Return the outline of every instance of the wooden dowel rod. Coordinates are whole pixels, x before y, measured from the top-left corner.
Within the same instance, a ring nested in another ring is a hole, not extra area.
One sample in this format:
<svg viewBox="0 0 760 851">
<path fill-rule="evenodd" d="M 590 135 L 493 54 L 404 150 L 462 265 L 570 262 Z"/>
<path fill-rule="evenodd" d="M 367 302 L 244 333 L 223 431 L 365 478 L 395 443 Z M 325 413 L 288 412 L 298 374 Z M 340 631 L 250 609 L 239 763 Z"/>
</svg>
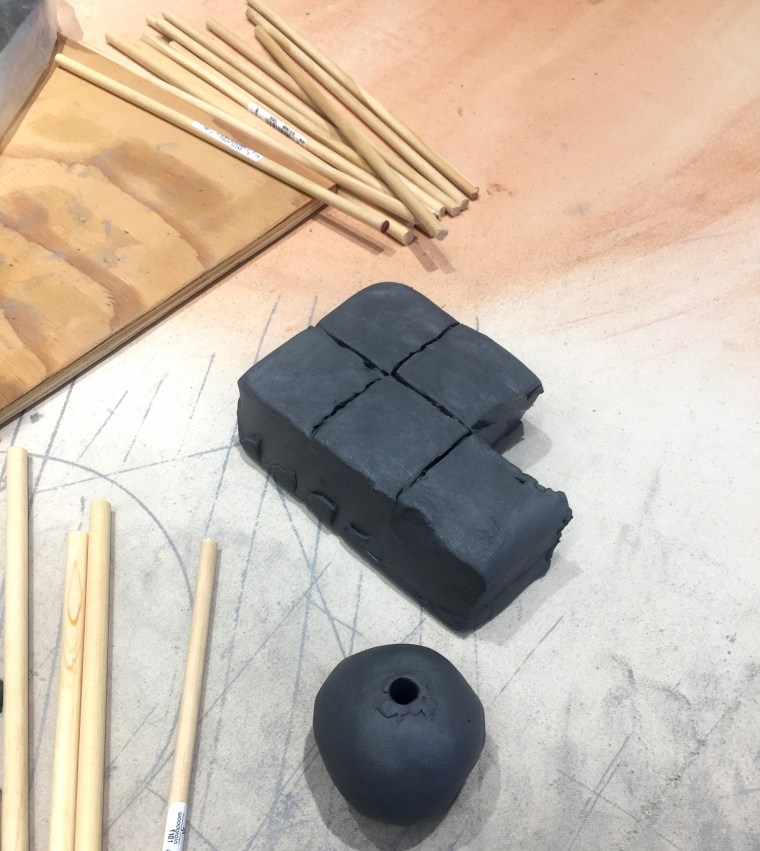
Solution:
<svg viewBox="0 0 760 851">
<path fill-rule="evenodd" d="M 399 242 L 405 245 L 410 244 L 413 239 L 413 232 L 410 225 L 389 216 L 389 225 L 387 233 Z M 350 200 L 354 200 L 358 203 L 365 203 L 361 197 L 355 195 L 351 192 L 339 187 L 337 190 L 338 195 Z"/>
<path fill-rule="evenodd" d="M 29 851 L 29 764 L 28 760 L 29 738 L 29 572 L 28 535 L 29 524 L 28 507 L 28 458 L 26 450 L 12 445 L 6 453 L 7 548 L 5 582 L 3 747 L 2 848 L 6 851 Z"/>
<path fill-rule="evenodd" d="M 328 73 L 303 50 L 275 27 L 268 25 L 267 30 L 288 55 L 294 60 L 319 83 L 349 109 L 351 113 L 366 125 L 394 151 L 421 175 L 438 188 L 447 202 L 446 207 L 450 215 L 458 215 L 462 208 L 469 203 L 467 197 L 403 139 L 361 101 L 332 76 Z M 399 164 L 393 159 L 389 161 L 398 171 Z"/>
<path fill-rule="evenodd" d="M 216 88 L 199 79 L 196 75 L 180 66 L 173 58 L 169 58 L 152 49 L 152 43 L 157 40 L 143 36 L 141 42 L 131 43 L 114 33 L 106 33 L 105 38 L 107 43 L 122 53 L 142 68 L 156 76 L 150 78 L 152 83 L 163 81 L 193 94 L 194 96 L 225 110 L 238 109 L 243 113 L 244 108 L 231 98 L 229 93 L 223 94 Z"/>
<path fill-rule="evenodd" d="M 365 103 L 380 119 L 384 121 L 403 139 L 470 198 L 475 199 L 478 195 L 478 187 L 474 184 L 384 107 L 370 94 L 355 82 L 349 75 L 317 48 L 309 42 L 261 0 L 248 0 L 248 4 L 302 49 L 354 95 Z"/>
<path fill-rule="evenodd" d="M 133 44 L 113 33 L 106 33 L 106 42 L 163 81 L 227 112 L 235 104 L 245 109 L 245 116 L 253 120 L 254 114 L 246 108 L 250 100 L 242 90 L 230 83 L 219 88 L 207 82 L 215 72 L 209 68 L 207 76 L 203 80 L 176 61 L 178 54 L 153 37 L 142 36 L 143 44 Z M 372 174 L 313 138 L 300 136 L 307 140 L 303 149 L 299 144 L 296 149 L 310 152 L 337 171 L 343 173 L 387 197 L 391 197 L 383 183 Z M 440 216 L 444 211 L 443 207 L 414 184 L 408 184 L 435 215 Z M 379 197 L 370 194 L 364 200 L 385 210 L 387 206 Z M 408 209 L 403 215 L 399 206 L 388 211 L 404 220 L 411 220 Z M 337 182 L 334 172 L 325 172 L 325 176 Z M 285 133 L 286 139 L 294 139 L 289 133 Z M 261 115 L 256 115 L 256 120 L 265 120 Z M 395 234 L 396 229 L 390 227 L 391 236 Z M 315 170 L 319 170 L 316 165 L 308 163 Z M 402 241 L 407 244 L 408 236 Z M 346 188 L 356 189 L 355 185 Z"/>
<path fill-rule="evenodd" d="M 190 38 L 255 84 L 261 87 L 269 96 L 290 106 L 313 121 L 320 122 L 321 118 L 311 106 L 288 90 L 276 84 L 265 75 L 252 68 L 250 62 L 242 61 L 237 53 L 233 53 L 226 45 L 222 47 L 204 33 L 197 30 L 172 13 L 164 11 L 163 16 L 165 20 L 182 31 Z"/>
<path fill-rule="evenodd" d="M 74 851 L 75 829 L 83 658 L 88 537 L 85 532 L 73 532 L 68 535 L 62 623 L 59 683 L 52 785 L 49 842 L 49 851 Z"/>
<path fill-rule="evenodd" d="M 244 108 L 251 102 L 251 95 L 243 89 L 200 60 L 191 52 L 174 42 L 167 43 L 149 35 L 143 35 L 140 43 L 151 48 L 159 53 L 165 58 L 213 88 L 220 94 L 229 98 Z"/>
<path fill-rule="evenodd" d="M 205 538 L 202 543 L 195 589 L 182 695 L 181 699 L 168 803 L 167 819 L 162 841 L 162 849 L 183 847 L 181 839 L 185 829 L 189 796 L 201 701 L 217 561 L 217 543 Z"/>
<path fill-rule="evenodd" d="M 306 194 L 334 207 L 382 232 L 386 232 L 389 227 L 388 219 L 363 205 L 353 203 L 288 169 L 208 127 L 128 87 L 59 53 L 54 59 L 61 67 L 148 112 L 178 127 L 210 144 Z"/>
<path fill-rule="evenodd" d="M 231 106 L 238 105 L 245 108 L 249 100 L 242 90 L 239 99 L 232 97 L 234 85 L 230 84 L 223 93 L 177 63 L 174 56 L 164 58 L 158 44 L 168 51 L 167 47 L 155 39 L 143 36 L 144 44 L 133 44 L 113 33 L 106 33 L 106 42 L 160 79 L 151 81 L 158 85 L 162 80 L 171 85 L 173 94 L 181 90 L 209 105 L 214 105 L 227 113 Z M 336 172 L 344 173 L 355 180 L 388 197 L 386 187 L 375 176 L 316 140 L 307 137 L 305 148 L 297 147 L 296 152 L 303 150 L 310 152 L 325 163 L 333 167 Z M 368 195 L 365 200 L 385 209 L 379 197 Z M 399 207 L 391 211 L 406 220 L 411 216 L 408 210 L 403 216 Z M 335 179 L 335 172 L 324 172 L 329 179 Z M 246 109 L 244 115 L 252 120 L 254 115 Z M 436 211 L 435 200 L 430 200 L 431 210 Z M 155 45 L 159 52 L 144 49 Z M 316 165 L 308 163 L 315 170 L 319 170 Z M 245 126 L 254 131 L 247 121 Z M 285 138 L 292 138 L 288 133 Z"/>
<path fill-rule="evenodd" d="M 344 137 L 370 166 L 377 175 L 414 214 L 416 222 L 421 229 L 429 235 L 439 239 L 444 239 L 448 232 L 443 228 L 435 217 L 386 162 L 369 139 L 346 119 L 321 90 L 290 56 L 278 45 L 262 25 L 256 27 L 256 34 L 270 54 L 300 85 L 323 114 L 329 117 Z"/>
<path fill-rule="evenodd" d="M 301 109 L 296 108 L 278 98 L 234 68 L 226 60 L 221 59 L 203 45 L 174 25 L 165 20 L 148 16 L 148 24 L 169 39 L 173 40 L 192 53 L 200 60 L 256 98 L 266 109 L 289 121 L 299 124 L 309 133 L 324 141 L 324 137 L 336 139 L 336 133 L 332 126 L 312 109 L 305 106 Z"/>
<path fill-rule="evenodd" d="M 251 99 L 256 94 L 245 87 L 245 82 L 227 78 L 223 73 L 197 57 L 194 53 L 178 43 L 173 42 L 166 44 L 160 41 L 143 37 L 146 43 L 202 80 L 242 105 L 253 114 L 266 121 L 266 115 L 271 115 L 291 132 L 303 136 L 302 130 L 345 156 L 351 157 L 359 165 L 363 161 L 346 145 L 332 133 L 326 133 L 304 116 L 300 116 L 294 111 L 286 108 L 284 113 L 279 112 L 270 103 L 259 97 L 256 102 Z M 282 119 L 283 115 L 289 119 L 287 124 Z"/>
<path fill-rule="evenodd" d="M 329 165 L 312 153 L 307 148 L 289 141 L 280 141 L 280 137 L 267 135 L 215 105 L 160 79 L 154 79 L 153 84 L 222 123 L 236 134 L 239 139 L 249 145 L 266 146 L 275 151 L 283 164 L 289 167 L 295 164 L 304 166 L 324 176 L 338 185 L 346 189 L 354 196 L 365 203 L 378 207 L 410 223 L 413 215 L 398 199 L 343 172 Z"/>
<path fill-rule="evenodd" d="M 85 605 L 86 611 L 80 717 L 80 731 L 76 804 L 75 851 L 98 851 L 102 848 L 105 758 L 106 695 L 108 648 L 110 589 L 111 507 L 107 501 L 97 500 L 90 505 Z"/>
<path fill-rule="evenodd" d="M 308 98 L 295 81 L 291 78 L 273 61 L 254 49 L 246 42 L 219 22 L 210 18 L 206 23 L 208 29 L 232 48 L 283 87 L 302 100 Z"/>
<path fill-rule="evenodd" d="M 402 176 L 404 182 L 408 187 L 410 182 L 414 184 L 412 190 L 417 197 L 422 199 L 428 208 L 434 210 L 444 210 L 450 207 L 454 216 L 459 211 L 456 209 L 457 201 L 450 198 L 427 179 L 419 173 L 394 151 L 375 147 L 376 151 L 396 173 Z M 246 12 L 249 21 L 256 26 L 260 23 L 266 30 L 269 25 L 250 8 Z M 359 163 L 363 165 L 363 160 L 359 159 Z"/>
</svg>

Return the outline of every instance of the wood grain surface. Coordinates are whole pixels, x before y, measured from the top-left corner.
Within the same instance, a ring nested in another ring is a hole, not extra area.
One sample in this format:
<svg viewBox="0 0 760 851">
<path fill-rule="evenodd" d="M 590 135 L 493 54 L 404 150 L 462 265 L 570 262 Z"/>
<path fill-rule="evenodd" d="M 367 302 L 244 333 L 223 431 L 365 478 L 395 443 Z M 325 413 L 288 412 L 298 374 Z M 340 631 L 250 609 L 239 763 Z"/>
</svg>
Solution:
<svg viewBox="0 0 760 851">
<path fill-rule="evenodd" d="M 54 69 L 0 153 L 0 423 L 9 418 L 110 351 L 313 212 L 319 205 L 296 191 L 129 104 L 60 69 Z M 205 116 L 103 57 L 71 42 L 65 52 L 202 121 Z"/>
</svg>

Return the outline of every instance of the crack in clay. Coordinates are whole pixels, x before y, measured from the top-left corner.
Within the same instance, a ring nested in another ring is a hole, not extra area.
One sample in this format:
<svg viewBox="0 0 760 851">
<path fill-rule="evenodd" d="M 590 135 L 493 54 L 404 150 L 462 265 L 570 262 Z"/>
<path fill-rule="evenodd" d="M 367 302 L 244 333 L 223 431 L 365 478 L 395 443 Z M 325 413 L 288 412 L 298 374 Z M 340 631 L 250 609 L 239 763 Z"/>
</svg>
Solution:
<svg viewBox="0 0 760 851">
<path fill-rule="evenodd" d="M 346 349 L 352 352 L 360 358 L 361 358 L 365 365 L 366 366 L 381 371 L 386 377 L 389 373 L 374 363 L 372 361 L 359 351 L 332 334 L 321 325 L 318 327 L 333 340 L 337 344 L 341 347 Z"/>
<path fill-rule="evenodd" d="M 472 435 L 469 431 L 459 438 L 443 453 L 437 457 L 427 465 L 423 469 L 413 481 L 401 488 L 395 497 L 396 502 L 402 494 L 418 482 L 434 467 L 450 454 L 461 442 Z"/>
<path fill-rule="evenodd" d="M 392 370 L 390 374 L 394 377 L 398 377 L 396 374 L 399 369 L 410 359 L 421 352 L 429 346 L 438 341 L 453 328 L 461 324 L 457 321 L 454 321 L 435 337 L 422 345 L 416 350 L 410 353 L 399 362 Z"/>
<path fill-rule="evenodd" d="M 468 426 L 452 413 L 434 399 L 422 392 L 398 375 L 391 376 L 400 383 L 419 395 L 435 407 L 443 414 L 459 423 L 467 430 L 468 434 L 472 433 L 472 431 Z"/>
<path fill-rule="evenodd" d="M 364 393 L 368 388 L 382 379 L 380 378 L 375 378 L 359 391 L 340 403 L 319 422 L 313 427 L 310 436 L 313 438 L 317 431 L 340 410 L 344 408 L 354 400 Z"/>
</svg>

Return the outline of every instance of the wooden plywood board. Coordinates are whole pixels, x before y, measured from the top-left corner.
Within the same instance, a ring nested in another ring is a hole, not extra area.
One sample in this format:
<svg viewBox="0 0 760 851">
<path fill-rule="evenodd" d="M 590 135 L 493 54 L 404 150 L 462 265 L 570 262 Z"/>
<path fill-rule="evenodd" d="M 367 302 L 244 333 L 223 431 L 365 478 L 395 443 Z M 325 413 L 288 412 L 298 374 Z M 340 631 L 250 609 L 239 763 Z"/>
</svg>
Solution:
<svg viewBox="0 0 760 851">
<path fill-rule="evenodd" d="M 114 349 L 303 220 L 320 206 L 317 202 L 198 139 L 56 67 L 50 74 L 0 155 L 0 425 Z M 74 42 L 65 44 L 66 53 L 194 117 L 205 119 L 143 78 Z"/>
</svg>

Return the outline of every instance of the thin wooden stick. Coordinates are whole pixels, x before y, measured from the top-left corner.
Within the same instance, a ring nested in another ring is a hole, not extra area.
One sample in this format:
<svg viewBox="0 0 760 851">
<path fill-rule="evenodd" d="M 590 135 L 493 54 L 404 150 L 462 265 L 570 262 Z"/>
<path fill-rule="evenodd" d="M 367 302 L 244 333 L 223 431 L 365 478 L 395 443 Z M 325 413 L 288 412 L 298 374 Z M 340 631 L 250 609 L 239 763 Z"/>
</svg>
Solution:
<svg viewBox="0 0 760 851">
<path fill-rule="evenodd" d="M 202 543 L 192 612 L 191 625 L 180 708 L 168 804 L 167 819 L 162 841 L 162 849 L 182 849 L 182 839 L 186 826 L 188 803 L 200 708 L 217 561 L 217 543 L 205 538 Z"/>
<path fill-rule="evenodd" d="M 296 44 L 353 94 L 367 105 L 382 120 L 432 164 L 436 169 L 471 198 L 477 198 L 479 190 L 474 184 L 378 102 L 375 98 L 355 82 L 349 75 L 317 48 L 304 38 L 261 0 L 248 0 L 248 4 Z"/>
<path fill-rule="evenodd" d="M 345 173 L 329 165 L 311 152 L 308 148 L 289 142 L 280 141 L 280 137 L 267 135 L 215 105 L 160 79 L 152 79 L 152 84 L 178 98 L 189 105 L 204 112 L 229 128 L 243 141 L 248 145 L 267 146 L 274 151 L 286 167 L 304 166 L 322 175 L 352 193 L 355 197 L 371 206 L 376 206 L 410 223 L 412 218 L 410 211 L 396 198 Z"/>
<path fill-rule="evenodd" d="M 113 94 L 191 134 L 306 194 L 334 207 L 382 232 L 389 231 L 388 219 L 369 207 L 353 203 L 267 158 L 199 122 L 191 120 L 186 116 L 59 53 L 54 59 L 60 66 Z M 409 231 L 403 244 L 408 244 L 413 237 Z"/>
<path fill-rule="evenodd" d="M 240 72 L 225 60 L 220 58 L 182 30 L 167 21 L 150 16 L 147 20 L 149 25 L 169 39 L 174 41 L 192 53 L 200 60 L 249 93 L 255 98 L 268 110 L 287 120 L 302 125 L 307 132 L 323 141 L 330 138 L 334 139 L 338 136 L 331 124 L 306 105 L 298 108 L 286 103 Z"/>
<path fill-rule="evenodd" d="M 49 851 L 74 851 L 75 829 L 83 658 L 88 537 L 85 532 L 72 532 L 68 537 L 61 640 L 59 685 L 52 786 Z"/>
<path fill-rule="evenodd" d="M 215 87 L 199 79 L 196 75 L 180 66 L 174 58 L 165 57 L 151 46 L 158 40 L 144 35 L 139 42 L 132 43 L 114 33 L 106 32 L 105 37 L 106 42 L 151 74 L 149 78 L 151 82 L 164 81 L 184 90 L 203 100 L 226 110 L 239 110 L 241 115 L 247 109 L 232 98 L 229 92 L 223 94 Z"/>
<path fill-rule="evenodd" d="M 211 85 L 208 81 L 215 72 L 208 68 L 204 77 L 200 77 L 177 62 L 178 54 L 153 37 L 142 36 L 143 44 L 133 44 L 112 33 L 106 33 L 106 41 L 129 58 L 161 79 L 199 98 L 207 103 L 211 103 L 228 111 L 233 102 L 246 110 L 246 116 L 267 122 L 259 110 L 258 115 L 247 108 L 251 101 L 246 93 L 231 83 L 222 83 L 218 86 L 213 86 L 213 95 L 206 87 Z M 337 170 L 387 195 L 387 188 L 376 176 L 355 163 L 363 161 L 350 149 L 340 143 L 353 158 L 351 161 L 317 140 L 303 135 L 298 128 L 292 128 L 305 142 L 304 148 Z M 410 189 L 418 194 L 434 215 L 439 216 L 445 211 L 443 206 L 414 184 L 408 183 Z M 409 211 L 404 215 L 395 210 L 390 210 L 404 220 L 411 220 Z M 391 222 L 389 233 L 393 236 L 401 233 Z M 385 209 L 385 205 L 367 196 L 367 201 Z M 288 138 L 295 142 L 294 134 L 282 132 Z M 146 52 L 145 46 L 152 48 Z M 333 179 L 335 175 L 325 175 Z"/>
<path fill-rule="evenodd" d="M 143 36 L 143 40 L 158 51 L 218 90 L 243 105 L 253 114 L 265 121 L 270 115 L 292 134 L 302 136 L 302 130 L 309 135 L 343 154 L 353 156 L 358 165 L 361 161 L 332 131 L 328 133 L 308 119 L 287 107 L 284 112 L 277 109 L 257 92 L 253 84 L 248 85 L 244 80 L 228 78 L 222 71 L 198 58 L 196 54 L 177 42 L 166 43 Z M 217 62 L 218 67 L 222 67 L 222 63 Z M 250 99 L 256 97 L 256 102 Z M 287 123 L 282 119 L 287 117 Z"/>
<path fill-rule="evenodd" d="M 305 95 L 298 97 L 289 90 L 275 83 L 266 75 L 259 72 L 251 66 L 250 62 L 241 60 L 237 53 L 233 53 L 226 45 L 222 47 L 206 35 L 192 27 L 179 17 L 164 10 L 163 15 L 165 20 L 179 29 L 201 46 L 269 93 L 270 96 L 288 105 L 314 120 L 318 121 L 322 119 L 304 99 Z"/>
<path fill-rule="evenodd" d="M 272 60 L 255 50 L 233 32 L 214 19 L 209 19 L 206 23 L 207 28 L 214 34 L 266 74 L 275 80 L 283 87 L 302 100 L 307 97 L 301 88 Z"/>
<path fill-rule="evenodd" d="M 366 161 L 379 177 L 414 214 L 416 222 L 423 231 L 439 240 L 445 238 L 447 232 L 414 193 L 410 191 L 407 186 L 387 163 L 369 139 L 349 122 L 331 102 L 298 64 L 279 46 L 262 25 L 256 27 L 256 35 L 268 51 L 299 84 L 323 114 L 329 117 L 344 137 Z"/>
<path fill-rule="evenodd" d="M 75 851 L 98 851 L 102 848 L 105 756 L 106 696 L 110 594 L 111 508 L 107 501 L 97 499 L 90 506 L 87 564 L 86 607 L 80 718 L 80 730 L 76 810 Z"/>
<path fill-rule="evenodd" d="M 29 851 L 29 766 L 28 755 L 29 693 L 29 641 L 28 468 L 28 457 L 25 449 L 13 446 L 6 451 L 7 546 L 5 588 L 3 748 L 2 848 L 6 851 Z"/>
<path fill-rule="evenodd" d="M 449 197 L 430 181 L 416 170 L 394 151 L 375 147 L 376 152 L 383 158 L 393 171 L 402 176 L 403 181 L 412 192 L 424 201 L 425 205 L 432 210 L 441 209 L 441 212 L 451 207 L 451 214 L 456 215 L 458 211 L 457 201 Z M 249 8 L 246 12 L 249 21 L 256 26 L 260 25 L 265 29 L 272 30 L 266 21 Z M 358 162 L 363 162 L 360 157 Z M 414 186 L 409 186 L 410 182 Z"/>
<path fill-rule="evenodd" d="M 462 194 L 461 190 L 445 177 L 383 121 L 360 100 L 328 73 L 302 49 L 276 28 L 267 23 L 267 31 L 291 58 L 350 110 L 351 112 L 419 173 L 437 187 L 447 201 L 447 210 L 452 215 L 458 215 L 462 208 L 468 205 L 468 198 Z"/>
</svg>

